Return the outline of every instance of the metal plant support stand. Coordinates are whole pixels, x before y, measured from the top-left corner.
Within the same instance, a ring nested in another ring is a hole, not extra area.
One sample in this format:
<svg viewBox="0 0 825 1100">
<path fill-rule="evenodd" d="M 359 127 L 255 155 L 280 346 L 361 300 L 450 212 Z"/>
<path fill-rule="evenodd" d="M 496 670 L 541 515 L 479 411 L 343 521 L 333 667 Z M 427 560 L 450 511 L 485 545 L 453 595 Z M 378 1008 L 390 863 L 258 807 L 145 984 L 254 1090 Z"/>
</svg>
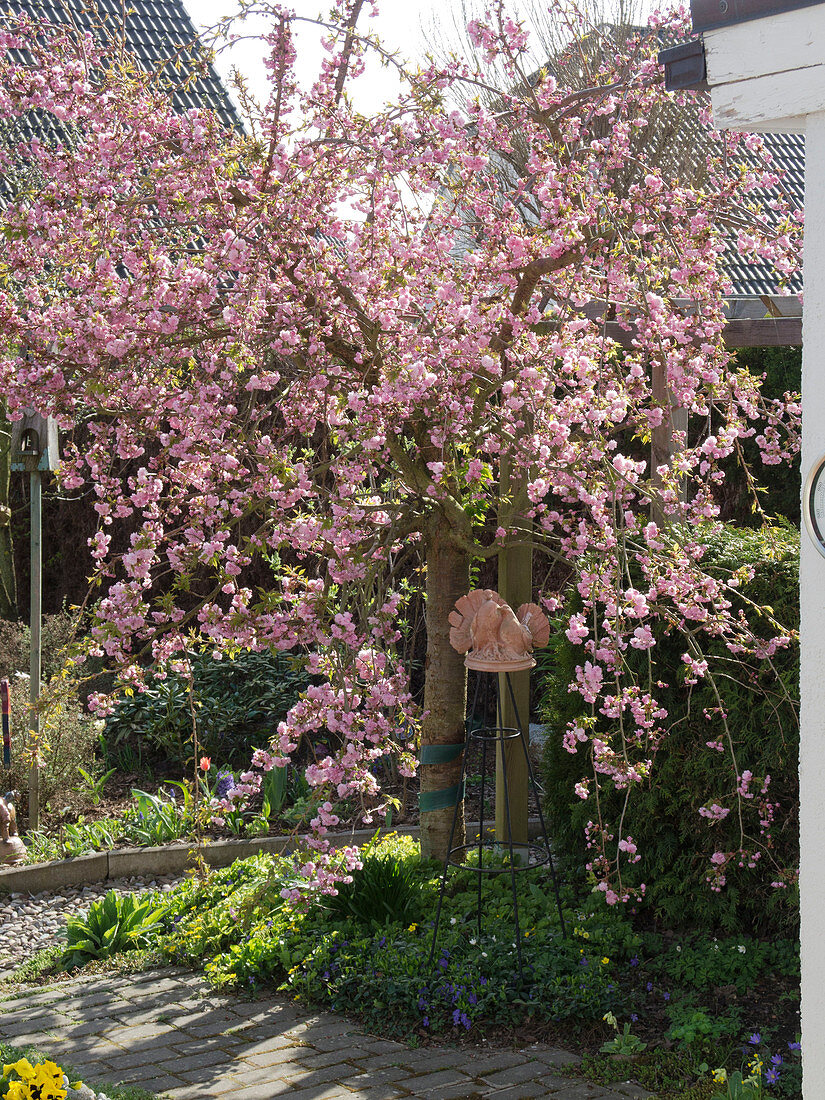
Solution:
<svg viewBox="0 0 825 1100">
<path fill-rule="evenodd" d="M 495 690 L 496 725 L 476 724 L 481 696 L 481 714 L 487 716 L 490 699 L 490 685 L 498 682 L 498 672 L 476 672 L 476 680 L 462 762 L 462 769 L 446 857 L 441 879 L 428 966 L 432 970 L 437 944 L 444 894 L 450 867 L 469 870 L 477 874 L 477 892 L 476 913 L 478 936 L 482 936 L 482 884 L 485 876 L 509 874 L 511 879 L 517 958 L 520 983 L 524 982 L 522 950 L 515 874 L 548 866 L 550 871 L 562 935 L 566 936 L 558 881 L 552 859 L 546 826 L 522 722 L 518 712 L 509 672 L 503 674 L 516 721 L 517 727 L 504 727 L 500 692 Z M 493 859 L 494 852 L 500 857 L 503 846 L 485 839 L 485 795 L 488 782 L 488 759 L 492 758 L 492 770 L 494 778 L 497 746 L 518 738 L 526 759 L 529 782 L 538 810 L 541 834 L 526 844 L 514 843 L 512 836 L 506 753 L 501 751 L 503 771 L 507 845 L 510 859 L 505 867 Z M 480 804 L 478 837 L 475 842 L 454 846 L 460 802 L 464 789 L 472 747 L 480 748 Z M 477 863 L 469 863 L 468 858 L 471 852 L 477 853 Z"/>
</svg>

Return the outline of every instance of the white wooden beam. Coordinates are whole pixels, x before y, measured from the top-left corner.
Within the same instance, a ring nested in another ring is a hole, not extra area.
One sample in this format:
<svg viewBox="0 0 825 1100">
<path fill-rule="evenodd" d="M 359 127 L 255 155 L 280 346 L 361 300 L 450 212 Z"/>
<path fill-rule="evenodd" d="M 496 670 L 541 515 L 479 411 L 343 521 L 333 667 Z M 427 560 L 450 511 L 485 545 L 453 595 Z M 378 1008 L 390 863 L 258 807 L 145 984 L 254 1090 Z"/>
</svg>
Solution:
<svg viewBox="0 0 825 1100">
<path fill-rule="evenodd" d="M 825 452 L 825 391 L 822 349 L 825 344 L 825 82 L 825 3 L 705 33 L 707 69 L 716 125 L 720 128 L 806 132 L 806 156 L 802 408 L 802 482 Z M 825 785 L 825 562 L 806 530 L 802 531 L 800 565 L 800 909 L 802 964 L 803 1100 L 821 1100 L 825 1093 L 825 936 L 822 929 L 825 910 L 825 848 L 822 841 L 822 804 Z"/>
<path fill-rule="evenodd" d="M 805 133 L 806 127 L 806 116 L 819 109 L 825 101 L 825 66 L 816 66 L 808 69 L 780 73 L 727 83 L 711 87 L 711 98 L 715 125 L 722 129 L 736 129 L 754 132 Z"/>
<path fill-rule="evenodd" d="M 704 39 L 708 83 L 710 87 L 715 123 L 722 128 L 780 132 L 805 132 L 805 116 L 822 109 L 825 104 L 825 3 L 705 32 Z"/>
<path fill-rule="evenodd" d="M 807 1100 L 820 1100 L 825 1094 L 825 936 L 822 931 L 825 911 L 825 849 L 822 842 L 822 806 L 825 787 L 825 568 L 825 559 L 818 551 L 805 528 L 801 538 L 800 581 L 800 702 L 800 905 L 802 960 L 803 1097 Z M 825 344 L 825 218 L 823 212 L 825 169 L 825 110 L 809 118 L 806 139 L 806 226 L 805 230 L 802 401 L 803 418 L 802 475 L 803 483 L 813 465 L 825 451 L 825 387 L 823 383 L 822 349 Z"/>
<path fill-rule="evenodd" d="M 704 32 L 708 82 L 711 86 L 773 74 L 790 72 L 823 64 L 825 58 L 823 38 L 825 31 L 825 4 L 821 4 Z"/>
</svg>

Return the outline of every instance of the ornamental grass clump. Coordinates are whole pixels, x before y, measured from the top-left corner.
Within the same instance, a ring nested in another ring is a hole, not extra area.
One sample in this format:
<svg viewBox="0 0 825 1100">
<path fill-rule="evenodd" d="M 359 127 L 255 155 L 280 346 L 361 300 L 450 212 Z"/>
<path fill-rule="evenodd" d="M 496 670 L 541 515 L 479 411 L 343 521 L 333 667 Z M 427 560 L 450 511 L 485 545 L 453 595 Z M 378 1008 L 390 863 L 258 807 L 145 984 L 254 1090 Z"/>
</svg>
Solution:
<svg viewBox="0 0 825 1100">
<path fill-rule="evenodd" d="M 389 849 L 385 841 L 381 846 L 368 845 L 362 852 L 362 866 L 352 872 L 351 882 L 337 884 L 337 894 L 328 897 L 325 902 L 327 909 L 338 918 L 367 926 L 383 926 L 395 923 L 407 924 L 419 919 L 424 901 L 421 878 L 417 871 L 414 852 L 407 850 L 406 859 L 400 851 Z"/>
</svg>

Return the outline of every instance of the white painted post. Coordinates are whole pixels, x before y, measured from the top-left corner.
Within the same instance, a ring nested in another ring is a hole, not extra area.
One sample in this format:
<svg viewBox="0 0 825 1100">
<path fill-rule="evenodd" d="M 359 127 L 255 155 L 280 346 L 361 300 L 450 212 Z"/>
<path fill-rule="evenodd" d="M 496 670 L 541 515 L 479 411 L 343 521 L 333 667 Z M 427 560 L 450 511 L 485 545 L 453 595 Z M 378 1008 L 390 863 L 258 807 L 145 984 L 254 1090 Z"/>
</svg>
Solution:
<svg viewBox="0 0 825 1100">
<path fill-rule="evenodd" d="M 825 558 L 818 552 L 806 530 L 802 529 L 800 570 L 801 634 L 800 825 L 800 883 L 802 974 L 803 1095 L 806 1100 L 820 1100 L 825 1094 L 825 862 L 823 839 L 823 793 L 825 789 Z M 803 485 L 811 467 L 825 450 L 825 281 L 825 112 L 809 115 L 806 121 L 806 221 L 805 228 L 803 339 L 803 430 L 802 469 Z"/>
<path fill-rule="evenodd" d="M 721 128 L 806 134 L 802 407 L 803 411 L 802 484 L 825 451 L 825 185 L 825 2 L 707 31 L 703 39 L 715 124 Z M 801 641 L 800 700 L 800 886 L 801 904 L 803 1100 L 821 1100 L 825 1095 L 825 845 L 823 841 L 823 799 L 825 791 L 825 561 L 803 525 L 800 567 Z"/>
</svg>

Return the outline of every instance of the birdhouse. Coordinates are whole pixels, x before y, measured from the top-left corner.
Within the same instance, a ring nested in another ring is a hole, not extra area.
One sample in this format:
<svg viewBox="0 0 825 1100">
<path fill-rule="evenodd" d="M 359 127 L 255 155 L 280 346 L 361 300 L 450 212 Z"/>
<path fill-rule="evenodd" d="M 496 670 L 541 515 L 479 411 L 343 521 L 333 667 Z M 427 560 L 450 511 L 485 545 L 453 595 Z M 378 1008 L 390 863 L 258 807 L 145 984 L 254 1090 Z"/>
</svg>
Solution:
<svg viewBox="0 0 825 1100">
<path fill-rule="evenodd" d="M 55 471 L 59 464 L 59 455 L 58 432 L 56 421 L 51 417 L 46 417 L 27 409 L 22 419 L 12 423 L 11 445 L 10 450 L 11 470 L 16 472 Z"/>
</svg>

